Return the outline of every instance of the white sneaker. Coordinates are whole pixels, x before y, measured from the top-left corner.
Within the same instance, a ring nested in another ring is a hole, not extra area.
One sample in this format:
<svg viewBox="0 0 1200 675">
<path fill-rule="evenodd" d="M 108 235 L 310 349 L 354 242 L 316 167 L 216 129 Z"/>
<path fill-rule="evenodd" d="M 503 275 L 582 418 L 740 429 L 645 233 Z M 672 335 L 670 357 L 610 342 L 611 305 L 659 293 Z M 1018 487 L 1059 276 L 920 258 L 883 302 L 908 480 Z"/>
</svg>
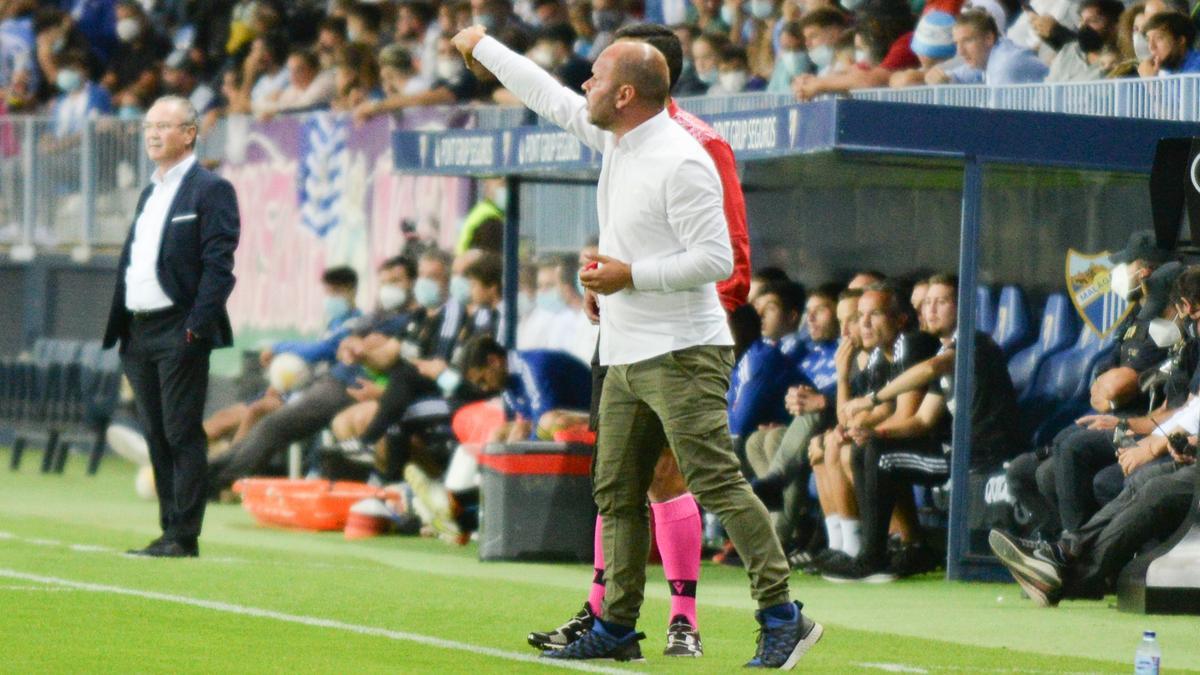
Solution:
<svg viewBox="0 0 1200 675">
<path fill-rule="evenodd" d="M 147 440 L 142 434 L 130 427 L 118 424 L 110 424 L 107 429 L 105 435 L 106 442 L 115 453 L 127 460 L 139 466 L 147 466 L 151 464 Z"/>
</svg>

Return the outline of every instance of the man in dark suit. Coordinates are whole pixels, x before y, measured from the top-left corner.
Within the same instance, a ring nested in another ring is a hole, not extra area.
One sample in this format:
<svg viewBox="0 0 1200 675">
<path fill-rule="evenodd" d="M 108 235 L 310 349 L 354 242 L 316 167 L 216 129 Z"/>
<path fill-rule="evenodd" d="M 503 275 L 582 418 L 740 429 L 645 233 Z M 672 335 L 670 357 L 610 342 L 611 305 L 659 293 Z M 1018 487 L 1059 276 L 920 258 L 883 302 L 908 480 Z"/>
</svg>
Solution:
<svg viewBox="0 0 1200 675">
<path fill-rule="evenodd" d="M 198 165 L 193 151 L 197 133 L 197 112 L 185 98 L 170 96 L 159 99 L 148 111 L 142 126 L 147 154 L 157 167 L 148 186 L 140 196 L 133 224 L 119 261 L 116 288 L 104 339 L 106 349 L 119 341 L 124 371 L 134 390 L 138 411 L 147 433 L 158 496 L 163 535 L 146 547 L 129 553 L 157 557 L 196 557 L 206 500 L 207 445 L 202 423 L 207 390 L 210 350 L 231 345 L 233 335 L 224 305 L 236 282 L 232 273 L 240 226 L 236 195 L 230 183 Z"/>
</svg>

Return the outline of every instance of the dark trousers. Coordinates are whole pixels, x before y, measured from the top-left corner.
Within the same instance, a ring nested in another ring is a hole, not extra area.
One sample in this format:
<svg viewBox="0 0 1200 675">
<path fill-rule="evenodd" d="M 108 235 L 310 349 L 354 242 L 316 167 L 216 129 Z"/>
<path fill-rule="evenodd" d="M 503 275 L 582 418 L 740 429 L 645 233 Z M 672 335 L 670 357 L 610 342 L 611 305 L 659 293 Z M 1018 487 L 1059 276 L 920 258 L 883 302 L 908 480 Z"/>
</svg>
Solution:
<svg viewBox="0 0 1200 675">
<path fill-rule="evenodd" d="M 1054 439 L 1055 481 L 1058 508 L 1063 531 L 1074 531 L 1083 525 L 1099 508 L 1093 492 L 1093 480 L 1099 471 L 1116 462 L 1116 448 L 1114 444 L 1112 431 L 1086 429 L 1077 425 L 1071 425 L 1058 434 Z"/>
<path fill-rule="evenodd" d="M 863 542 L 861 557 L 868 564 L 882 569 L 888 563 L 887 554 L 888 527 L 893 509 L 905 490 L 911 491 L 913 484 L 934 485 L 944 483 L 949 476 L 949 456 L 944 453 L 942 441 L 931 438 L 916 438 L 899 440 L 872 439 L 863 446 L 853 448 L 856 497 L 859 505 Z"/>
<path fill-rule="evenodd" d="M 225 486 L 240 478 L 258 473 L 266 469 L 273 456 L 284 451 L 290 443 L 302 440 L 319 432 L 331 422 L 337 413 L 355 402 L 346 392 L 346 385 L 332 376 L 326 375 L 318 379 L 281 408 L 263 417 L 242 440 L 232 446 L 229 451 L 213 462 L 213 486 Z"/>
<path fill-rule="evenodd" d="M 1099 597 L 1111 590 L 1121 569 L 1149 543 L 1166 539 L 1179 527 L 1189 510 L 1196 486 L 1196 465 L 1179 468 L 1172 461 L 1143 466 L 1128 477 L 1125 489 L 1078 530 L 1063 536 L 1064 548 L 1070 553 L 1071 561 L 1064 576 L 1064 593 L 1069 597 Z"/>
<path fill-rule="evenodd" d="M 411 363 L 401 358 L 388 374 L 388 383 L 379 402 L 377 412 L 360 438 L 364 444 L 374 444 L 384 437 L 392 425 L 399 423 L 411 405 L 420 398 L 441 396 L 441 392 L 435 382 L 423 376 Z"/>
<path fill-rule="evenodd" d="M 132 318 L 129 337 L 123 346 L 122 361 L 124 371 L 134 392 L 139 415 L 146 431 L 160 509 L 160 522 L 164 539 L 194 546 L 201 531 L 207 496 L 206 471 L 207 442 L 202 424 L 208 384 L 209 347 L 202 343 L 188 344 L 184 324 L 187 315 L 181 311 L 164 310 L 143 318 Z"/>
<path fill-rule="evenodd" d="M 1057 495 L 1055 489 L 1054 457 L 1047 457 L 1041 460 L 1035 452 L 1028 452 L 1020 455 L 1010 462 L 1006 470 L 1006 480 L 1010 494 L 1016 501 L 1030 516 L 1030 527 L 1049 541 L 1056 539 L 1061 531 L 1061 522 L 1056 505 Z"/>
</svg>

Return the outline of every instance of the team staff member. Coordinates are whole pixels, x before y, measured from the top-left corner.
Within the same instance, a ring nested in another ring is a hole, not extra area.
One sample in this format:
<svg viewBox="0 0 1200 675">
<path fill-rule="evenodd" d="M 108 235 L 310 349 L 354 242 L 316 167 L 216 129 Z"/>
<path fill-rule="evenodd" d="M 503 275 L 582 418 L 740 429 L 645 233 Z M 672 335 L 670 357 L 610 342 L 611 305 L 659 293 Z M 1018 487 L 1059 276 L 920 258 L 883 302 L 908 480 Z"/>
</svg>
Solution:
<svg viewBox="0 0 1200 675">
<path fill-rule="evenodd" d="M 207 390 L 210 350 L 231 345 L 233 335 L 224 305 L 236 282 L 232 273 L 240 226 L 236 195 L 230 183 L 198 165 L 194 152 L 197 130 L 197 113 L 185 97 L 169 96 L 158 99 L 147 113 L 142 126 L 146 152 L 157 168 L 137 204 L 134 222 L 120 257 L 116 287 L 104 339 L 105 349 L 119 343 L 124 371 L 134 391 L 138 412 L 147 434 L 159 502 L 162 536 L 133 554 L 157 557 L 196 557 L 206 501 L 207 442 L 202 423 Z"/>
<path fill-rule="evenodd" d="M 526 104 L 604 154 L 597 195 L 601 254 L 594 257 L 601 268 L 580 273 L 584 286 L 601 295 L 600 363 L 609 366 L 601 402 L 599 439 L 594 466 L 594 493 L 603 521 L 603 541 L 609 573 L 603 615 L 582 638 L 546 656 L 563 659 L 641 658 L 635 626 L 642 599 L 649 542 L 646 495 L 661 448 L 668 444 L 674 450 L 686 482 L 701 504 L 719 516 L 747 564 L 763 630 L 751 666 L 792 668 L 823 632 L 788 596 L 788 566 L 765 509 L 747 485 L 730 444 L 724 397 L 732 364 L 732 340 L 714 284 L 733 273 L 732 253 L 721 205 L 721 185 L 714 166 L 700 144 L 671 119 L 666 109 L 670 76 L 664 56 L 650 45 L 622 42 L 607 47 L 594 64 L 585 99 L 564 88 L 533 63 L 507 49 L 477 26 L 462 30 L 453 41 L 470 63 L 481 63 Z"/>
</svg>

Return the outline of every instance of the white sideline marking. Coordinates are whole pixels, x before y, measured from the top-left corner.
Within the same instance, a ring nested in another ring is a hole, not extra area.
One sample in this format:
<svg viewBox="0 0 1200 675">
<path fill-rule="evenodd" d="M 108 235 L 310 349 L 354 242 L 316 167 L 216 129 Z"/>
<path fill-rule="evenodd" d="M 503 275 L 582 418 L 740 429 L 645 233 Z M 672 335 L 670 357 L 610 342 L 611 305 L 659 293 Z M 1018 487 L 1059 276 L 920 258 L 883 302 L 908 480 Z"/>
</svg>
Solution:
<svg viewBox="0 0 1200 675">
<path fill-rule="evenodd" d="M 507 660 L 573 670 L 597 673 L 628 673 L 632 671 L 581 663 L 544 659 L 526 654 L 512 652 L 408 632 L 354 624 L 316 617 L 283 613 L 271 610 L 183 596 L 35 575 L 9 569 L 0 568 L 0 577 L 61 587 L 68 589 L 114 594 L 185 605 L 238 615 L 269 619 L 314 627 L 331 629 L 407 642 L 412 642 L 438 648 L 460 651 Z"/>
<path fill-rule="evenodd" d="M 857 663 L 853 665 L 865 668 L 881 670 L 888 672 L 905 673 L 913 673 L 924 674 L 929 672 L 928 670 L 921 668 L 892 663 Z"/>
<path fill-rule="evenodd" d="M 64 588 L 48 587 L 43 585 L 35 586 L 26 586 L 10 585 L 8 586 L 0 586 L 0 591 L 23 591 L 46 592 L 72 592 L 76 590 L 72 588 Z"/>
<path fill-rule="evenodd" d="M 926 674 L 939 671 L 952 672 L 1001 673 L 1010 673 L 1024 675 L 1088 675 L 1087 671 L 1081 672 L 1053 671 L 1040 670 L 1011 667 L 988 668 L 984 667 L 955 665 L 956 666 L 930 666 L 926 668 L 894 663 L 880 663 L 858 662 L 850 665 L 868 669 L 881 670 L 886 672 Z"/>
</svg>

